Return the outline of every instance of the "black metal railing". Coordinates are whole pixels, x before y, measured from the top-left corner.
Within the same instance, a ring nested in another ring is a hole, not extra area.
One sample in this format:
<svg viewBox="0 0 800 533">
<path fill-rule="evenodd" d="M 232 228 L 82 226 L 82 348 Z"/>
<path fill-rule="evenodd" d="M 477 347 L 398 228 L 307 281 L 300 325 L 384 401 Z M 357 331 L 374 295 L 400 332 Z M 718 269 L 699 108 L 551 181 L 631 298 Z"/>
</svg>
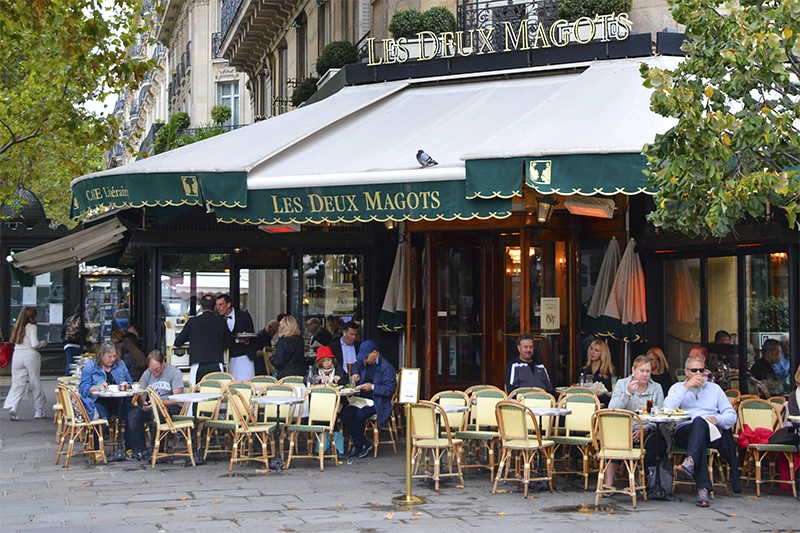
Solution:
<svg viewBox="0 0 800 533">
<path fill-rule="evenodd" d="M 131 106 L 130 112 L 129 113 L 129 117 L 132 119 L 138 117 L 139 111 L 139 104 L 135 101 Z"/>
<path fill-rule="evenodd" d="M 367 31 L 358 41 L 355 45 L 357 52 L 357 56 L 359 61 L 361 61 L 367 57 L 368 53 L 367 40 L 370 36 L 371 31 Z"/>
<path fill-rule="evenodd" d="M 221 43 L 221 32 L 213 32 L 211 38 L 211 53 L 212 59 L 218 59 L 222 57 L 220 53 Z"/>
<path fill-rule="evenodd" d="M 502 51 L 505 46 L 505 32 L 501 29 L 505 22 L 509 22 L 516 31 L 523 21 L 527 20 L 529 37 L 533 38 L 540 22 L 547 28 L 558 19 L 559 0 L 536 0 L 532 1 L 498 0 L 457 0 L 456 11 L 456 24 L 458 30 L 466 31 L 494 27 L 495 31 L 492 35 L 492 43 L 496 51 Z"/>
<path fill-rule="evenodd" d="M 137 160 L 143 157 L 152 153 L 155 142 L 155 138 L 156 134 L 160 128 L 165 124 L 156 122 L 152 124 L 149 131 L 145 137 L 141 142 L 139 148 L 139 155 L 137 156 Z"/>
<path fill-rule="evenodd" d="M 180 62 L 178 66 L 178 71 L 179 83 L 184 78 L 185 74 L 186 67 L 185 60 L 185 53 L 181 55 L 181 57 Z"/>
<path fill-rule="evenodd" d="M 223 0 L 221 11 L 221 20 L 220 31 L 222 39 L 224 39 L 231 26 L 242 3 L 242 0 Z"/>
<path fill-rule="evenodd" d="M 186 61 L 186 68 L 190 68 L 191 66 L 191 41 L 188 41 L 186 47 L 185 55 Z"/>
</svg>

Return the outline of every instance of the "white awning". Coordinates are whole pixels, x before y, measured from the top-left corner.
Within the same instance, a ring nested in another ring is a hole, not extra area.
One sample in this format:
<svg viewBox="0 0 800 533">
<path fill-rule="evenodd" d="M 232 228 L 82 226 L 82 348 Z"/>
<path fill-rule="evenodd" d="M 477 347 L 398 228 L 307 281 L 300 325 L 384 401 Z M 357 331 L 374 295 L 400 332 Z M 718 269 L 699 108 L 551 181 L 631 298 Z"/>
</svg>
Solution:
<svg viewBox="0 0 800 533">
<path fill-rule="evenodd" d="M 126 227 L 116 218 L 86 229 L 82 230 L 70 235 L 42 245 L 8 256 L 7 260 L 15 267 L 27 273 L 35 275 L 56 271 L 119 251 Z"/>
</svg>

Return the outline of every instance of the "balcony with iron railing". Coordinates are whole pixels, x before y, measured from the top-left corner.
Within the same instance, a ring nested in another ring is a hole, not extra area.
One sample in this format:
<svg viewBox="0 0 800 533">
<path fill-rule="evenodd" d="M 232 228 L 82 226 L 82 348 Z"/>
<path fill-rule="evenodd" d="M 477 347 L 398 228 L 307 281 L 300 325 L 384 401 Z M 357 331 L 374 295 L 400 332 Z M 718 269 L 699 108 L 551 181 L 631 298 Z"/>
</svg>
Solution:
<svg viewBox="0 0 800 533">
<path fill-rule="evenodd" d="M 223 0 L 221 11 L 221 25 L 220 23 L 221 31 L 221 38 L 224 39 L 242 3 L 242 0 Z"/>
<path fill-rule="evenodd" d="M 139 106 L 138 102 L 134 102 L 131 107 L 129 113 L 129 118 L 133 120 L 137 119 L 138 118 L 139 112 Z"/>
<path fill-rule="evenodd" d="M 560 0 L 530 0 L 526 1 L 508 0 L 457 0 L 456 9 L 456 25 L 458 30 L 465 31 L 500 27 L 506 22 L 510 22 L 516 29 L 522 21 L 527 20 L 529 36 L 535 39 L 535 33 L 540 22 L 547 27 L 557 20 Z M 496 49 L 503 49 L 505 38 L 503 32 L 497 31 L 493 33 L 492 39 Z"/>
</svg>

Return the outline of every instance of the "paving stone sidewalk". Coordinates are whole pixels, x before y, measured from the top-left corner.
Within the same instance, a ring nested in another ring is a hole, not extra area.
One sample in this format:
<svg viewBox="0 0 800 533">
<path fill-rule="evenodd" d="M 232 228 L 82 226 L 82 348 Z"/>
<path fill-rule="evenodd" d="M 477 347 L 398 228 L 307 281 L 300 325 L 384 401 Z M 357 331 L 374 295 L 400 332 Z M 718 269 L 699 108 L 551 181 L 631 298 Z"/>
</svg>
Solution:
<svg viewBox="0 0 800 533">
<path fill-rule="evenodd" d="M 535 494 L 526 500 L 513 484 L 505 485 L 493 496 L 488 473 L 468 473 L 463 489 L 453 482 L 443 484 L 439 494 L 422 482 L 414 481 L 413 494 L 427 498 L 427 504 L 408 508 L 392 504 L 392 498 L 405 492 L 403 444 L 394 456 L 390 445 L 381 446 L 378 459 L 367 458 L 337 467 L 328 462 L 323 473 L 313 463 L 301 460 L 286 471 L 257 474 L 253 465 L 237 466 L 229 473 L 226 459 L 193 468 L 183 467 L 183 461 L 160 464 L 151 470 L 149 463 L 129 462 L 95 465 L 83 457 L 72 458 L 68 470 L 54 464 L 56 453 L 53 419 L 32 420 L 33 408 L 24 400 L 18 422 L 10 422 L 5 411 L 0 420 L 0 533 L 43 531 L 137 533 L 190 532 L 340 532 L 377 533 L 401 531 L 415 533 L 546 531 L 550 533 L 587 531 L 616 533 L 634 530 L 651 532 L 702 531 L 766 532 L 799 530 L 800 503 L 788 493 L 779 491 L 756 498 L 754 489 L 747 487 L 741 495 L 718 495 L 708 510 L 695 507 L 693 493 L 682 491 L 683 502 L 640 501 L 636 510 L 624 496 L 602 499 L 600 509 L 593 508 L 594 493 L 582 490 L 582 483 L 558 480 L 559 490 Z M 47 393 L 55 389 L 55 379 L 45 379 Z M 0 398 L 7 389 L 8 377 L 2 378 Z"/>
</svg>

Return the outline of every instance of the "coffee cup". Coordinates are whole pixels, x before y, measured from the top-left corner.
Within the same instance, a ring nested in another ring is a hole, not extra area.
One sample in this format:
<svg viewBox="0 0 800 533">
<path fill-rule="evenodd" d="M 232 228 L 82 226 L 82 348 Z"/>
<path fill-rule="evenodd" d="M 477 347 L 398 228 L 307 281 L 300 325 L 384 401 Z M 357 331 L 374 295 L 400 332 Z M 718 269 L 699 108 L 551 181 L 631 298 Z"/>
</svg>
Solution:
<svg viewBox="0 0 800 533">
<path fill-rule="evenodd" d="M 139 383 L 133 383 L 132 386 L 132 390 L 140 390 L 141 386 Z"/>
<path fill-rule="evenodd" d="M 119 386 L 115 384 L 111 384 L 113 385 L 108 385 L 107 390 L 110 392 L 114 393 L 119 392 Z"/>
</svg>

